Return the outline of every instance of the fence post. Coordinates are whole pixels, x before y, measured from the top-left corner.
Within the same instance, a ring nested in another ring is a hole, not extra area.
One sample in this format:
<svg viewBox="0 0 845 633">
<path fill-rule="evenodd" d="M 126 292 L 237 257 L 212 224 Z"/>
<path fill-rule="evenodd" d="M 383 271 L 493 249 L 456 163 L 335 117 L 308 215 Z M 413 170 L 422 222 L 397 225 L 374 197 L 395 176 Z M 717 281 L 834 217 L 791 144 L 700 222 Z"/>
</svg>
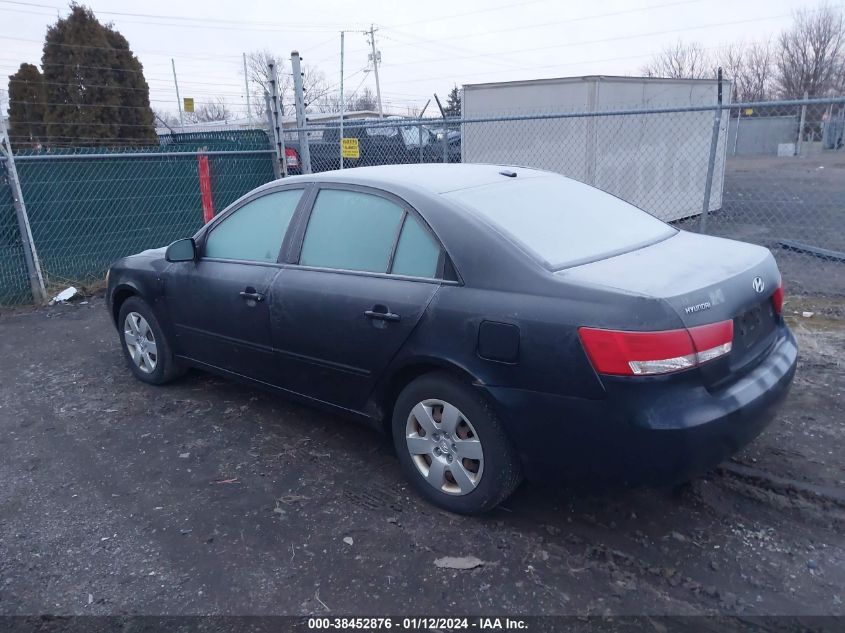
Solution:
<svg viewBox="0 0 845 633">
<path fill-rule="evenodd" d="M 270 114 L 271 123 L 274 133 L 275 146 L 280 167 L 281 177 L 287 177 L 288 173 L 287 166 L 287 159 L 284 138 L 284 130 L 282 117 L 283 113 L 279 88 L 277 68 L 274 59 L 268 62 L 268 69 L 270 77 L 270 87 L 272 92 L 270 95 L 270 105 L 272 109 L 268 107 Z"/>
<path fill-rule="evenodd" d="M 737 152 L 738 140 L 738 136 L 740 128 L 740 124 L 742 115 L 742 108 L 738 108 L 738 114 L 735 125 L 735 133 L 733 147 L 732 155 L 736 156 Z M 730 123 L 730 116 L 729 118 L 729 125 Z"/>
<path fill-rule="evenodd" d="M 203 213 L 203 223 L 206 224 L 212 220 L 215 214 L 212 193 L 209 162 L 208 157 L 201 151 L 198 155 L 198 171 Z"/>
<path fill-rule="evenodd" d="M 806 114 L 807 106 L 805 102 L 801 107 L 800 114 L 800 119 L 797 142 L 796 145 L 796 156 L 801 157 L 802 141 L 803 137 L 806 118 Z M 804 93 L 804 101 L 808 100 L 808 93 L 806 90 Z"/>
<path fill-rule="evenodd" d="M 272 109 L 270 93 L 265 90 L 264 95 L 269 128 L 273 135 L 272 141 L 274 146 L 275 160 L 273 160 L 273 166 L 274 176 L 277 180 L 282 178 L 282 169 L 285 162 L 285 156 L 279 151 L 281 150 L 278 138 L 279 133 L 275 121 L 274 113 Z"/>
<path fill-rule="evenodd" d="M 300 160 L 303 174 L 312 174 L 310 155 L 309 140 L 306 128 L 307 122 L 305 109 L 304 94 L 300 61 L 300 54 L 296 51 L 291 51 L 291 63 L 295 92 L 295 103 L 296 117 L 300 147 Z"/>
<path fill-rule="evenodd" d="M 11 144 L 7 131 L 4 117 L 0 113 L 0 152 L 5 158 L 6 170 L 11 190 L 21 238 L 33 300 L 37 303 L 46 302 L 47 296 L 40 264 L 33 238 L 20 183 L 14 160 Z"/>
<path fill-rule="evenodd" d="M 419 163 L 423 163 L 423 127 L 421 122 L 419 122 L 418 125 L 419 155 Z"/>
<path fill-rule="evenodd" d="M 707 232 L 707 219 L 708 219 L 712 185 L 716 154 L 722 114 L 722 68 L 719 66 L 717 77 L 718 84 L 717 91 L 717 104 L 714 110 L 714 117 L 710 148 L 708 161 L 704 195 L 701 218 L 699 228 L 699 232 L 703 234 Z"/>
</svg>

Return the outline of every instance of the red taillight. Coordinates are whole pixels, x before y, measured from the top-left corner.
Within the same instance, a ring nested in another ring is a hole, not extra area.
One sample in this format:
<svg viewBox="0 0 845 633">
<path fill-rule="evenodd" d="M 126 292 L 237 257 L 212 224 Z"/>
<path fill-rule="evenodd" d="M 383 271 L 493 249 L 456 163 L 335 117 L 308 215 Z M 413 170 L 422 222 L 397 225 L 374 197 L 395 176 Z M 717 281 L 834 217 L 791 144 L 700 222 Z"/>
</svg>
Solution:
<svg viewBox="0 0 845 633">
<path fill-rule="evenodd" d="M 602 374 L 619 375 L 648 375 L 668 373 L 690 368 L 719 357 L 730 352 L 733 338 L 733 321 L 727 321 L 691 328 L 654 332 L 636 332 L 609 330 L 584 327 L 578 329 L 582 343 L 596 371 Z"/>
<path fill-rule="evenodd" d="M 772 296 L 772 300 L 773 306 L 775 313 L 779 315 L 782 314 L 783 303 L 784 299 L 784 288 L 782 276 L 779 280 L 778 286 L 775 290 Z"/>
<path fill-rule="evenodd" d="M 288 167 L 298 167 L 300 162 L 298 154 L 295 149 L 291 148 L 285 148 L 285 154 L 286 162 Z"/>
</svg>

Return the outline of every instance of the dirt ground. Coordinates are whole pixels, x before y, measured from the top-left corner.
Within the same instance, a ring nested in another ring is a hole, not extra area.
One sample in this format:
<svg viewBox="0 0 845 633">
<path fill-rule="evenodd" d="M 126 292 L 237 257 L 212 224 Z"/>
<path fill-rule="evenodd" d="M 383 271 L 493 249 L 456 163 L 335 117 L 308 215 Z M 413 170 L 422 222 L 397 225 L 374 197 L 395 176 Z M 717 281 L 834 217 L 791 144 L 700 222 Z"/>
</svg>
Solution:
<svg viewBox="0 0 845 633">
<path fill-rule="evenodd" d="M 732 461 L 680 490 L 571 490 L 524 486 L 500 508 L 482 519 L 453 516 L 424 503 L 405 485 L 388 440 L 349 421 L 293 404 L 269 394 L 197 372 L 172 385 L 158 388 L 139 383 L 128 371 L 100 298 L 88 303 L 0 313 L 0 614 L 504 614 L 845 614 L 845 430 L 843 414 L 845 323 L 839 304 L 791 299 L 787 311 L 814 310 L 813 318 L 792 318 L 803 351 L 793 392 L 768 431 Z M 433 562 L 442 556 L 477 556 L 485 564 L 465 571 L 439 569 Z"/>
</svg>

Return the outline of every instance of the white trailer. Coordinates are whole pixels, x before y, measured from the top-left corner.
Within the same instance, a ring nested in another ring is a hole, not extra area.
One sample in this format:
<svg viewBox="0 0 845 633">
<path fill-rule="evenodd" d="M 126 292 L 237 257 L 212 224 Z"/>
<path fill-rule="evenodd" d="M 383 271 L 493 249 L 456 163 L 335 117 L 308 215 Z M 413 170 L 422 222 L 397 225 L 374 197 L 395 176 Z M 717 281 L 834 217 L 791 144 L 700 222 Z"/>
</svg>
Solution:
<svg viewBox="0 0 845 633">
<path fill-rule="evenodd" d="M 717 102 L 717 81 L 595 76 L 463 85 L 462 114 L 464 119 L 569 113 L 580 116 L 513 121 L 471 122 L 462 124 L 462 158 L 464 162 L 503 163 L 548 169 L 597 187 L 622 198 L 667 221 L 695 216 L 702 211 L 714 118 L 714 111 L 593 115 L 589 113 L 709 105 Z M 729 112 L 722 110 L 709 208 L 713 211 L 721 208 Z M 723 81 L 723 102 L 729 103 L 730 82 Z"/>
</svg>

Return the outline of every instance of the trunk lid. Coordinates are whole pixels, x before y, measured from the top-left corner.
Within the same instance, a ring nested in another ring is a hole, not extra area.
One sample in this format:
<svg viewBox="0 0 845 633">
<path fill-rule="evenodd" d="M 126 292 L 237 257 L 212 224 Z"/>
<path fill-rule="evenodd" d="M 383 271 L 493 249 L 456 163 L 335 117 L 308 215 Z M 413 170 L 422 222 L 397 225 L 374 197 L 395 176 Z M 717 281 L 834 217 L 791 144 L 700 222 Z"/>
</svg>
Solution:
<svg viewBox="0 0 845 633">
<path fill-rule="evenodd" d="M 726 239 L 680 231 L 675 235 L 661 242 L 630 252 L 557 272 L 560 278 L 576 283 L 605 287 L 627 294 L 638 295 L 663 300 L 679 318 L 679 327 L 692 327 L 731 319 L 734 323 L 733 350 L 725 357 L 702 366 L 701 370 L 707 384 L 714 385 L 753 366 L 764 355 L 776 337 L 778 318 L 774 312 L 771 298 L 781 279 L 774 258 L 767 248 Z M 620 324 L 619 329 L 650 330 L 648 323 Z"/>
</svg>

